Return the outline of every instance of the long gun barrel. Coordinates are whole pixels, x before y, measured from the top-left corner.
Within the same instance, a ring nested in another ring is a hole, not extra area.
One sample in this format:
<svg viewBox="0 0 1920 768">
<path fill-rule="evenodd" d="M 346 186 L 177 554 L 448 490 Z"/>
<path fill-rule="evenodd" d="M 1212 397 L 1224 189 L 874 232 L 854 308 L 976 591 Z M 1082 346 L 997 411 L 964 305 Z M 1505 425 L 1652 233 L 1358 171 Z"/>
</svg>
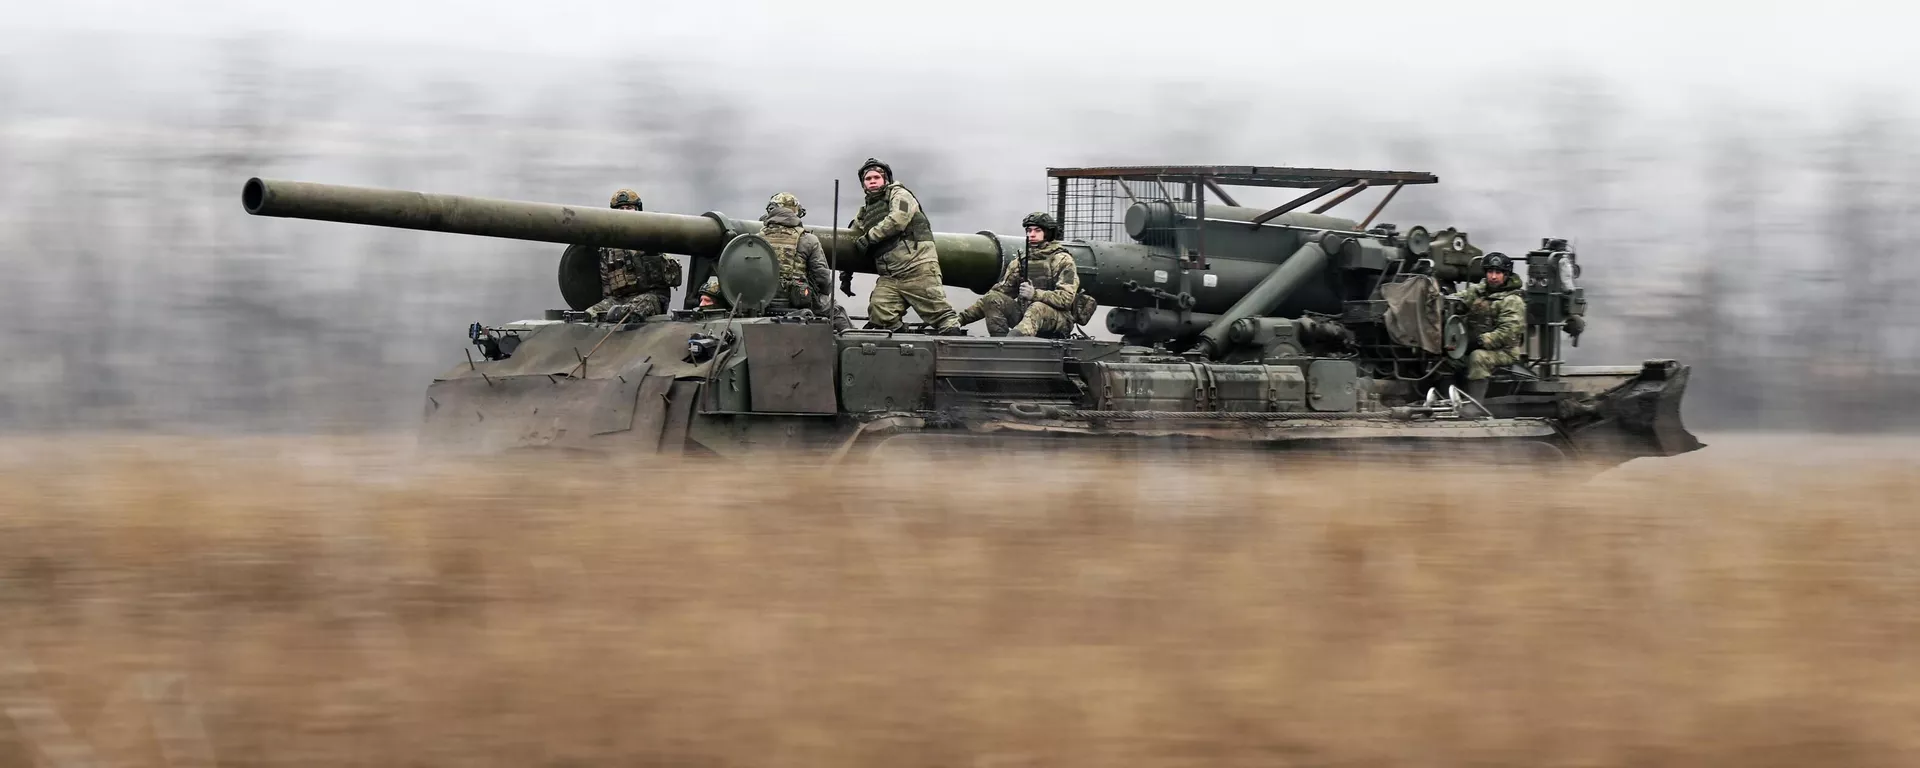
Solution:
<svg viewBox="0 0 1920 768">
<path fill-rule="evenodd" d="M 1080 271 L 1082 287 L 1102 306 L 1148 310 L 1184 304 L 1188 312 L 1227 316 L 1209 336 L 1218 336 L 1227 324 L 1247 313 L 1293 316 L 1303 311 L 1340 313 L 1344 296 L 1336 275 L 1350 259 L 1311 258 L 1284 270 L 1285 281 L 1275 282 L 1274 271 L 1293 257 L 1315 232 L 1345 232 L 1357 226 L 1354 221 L 1294 211 L 1263 221 L 1260 209 L 1209 205 L 1203 221 L 1187 203 L 1135 203 L 1126 213 L 1126 229 L 1133 242 L 1070 240 L 1065 244 Z M 761 232 L 759 220 L 731 218 L 715 211 L 697 216 L 306 182 L 253 178 L 245 183 L 241 200 L 248 214 L 575 245 L 624 248 L 715 260 L 734 236 Z M 984 231 L 971 234 L 938 232 L 933 235 L 945 283 L 984 294 L 998 280 L 1003 266 L 1026 251 L 1024 239 Z M 874 274 L 873 259 L 853 248 L 854 232 L 826 227 L 806 227 L 817 236 L 838 270 Z M 562 292 L 574 285 L 598 299 L 598 276 L 588 264 L 576 275 L 562 260 Z M 1182 256 L 1195 250 L 1189 238 L 1205 227 L 1206 267 L 1197 268 Z"/>
<path fill-rule="evenodd" d="M 717 213 L 688 215 L 614 209 L 294 181 L 253 178 L 246 181 L 241 199 L 248 214 L 533 241 L 633 249 L 703 257 L 717 257 L 733 234 L 756 234 L 762 229 L 759 221 L 732 219 Z M 1003 245 L 990 235 L 935 233 L 935 244 L 946 283 L 982 292 L 997 281 Z M 831 227 L 811 227 L 839 269 L 873 274 L 872 258 L 851 248 L 854 232 L 837 237 Z"/>
</svg>

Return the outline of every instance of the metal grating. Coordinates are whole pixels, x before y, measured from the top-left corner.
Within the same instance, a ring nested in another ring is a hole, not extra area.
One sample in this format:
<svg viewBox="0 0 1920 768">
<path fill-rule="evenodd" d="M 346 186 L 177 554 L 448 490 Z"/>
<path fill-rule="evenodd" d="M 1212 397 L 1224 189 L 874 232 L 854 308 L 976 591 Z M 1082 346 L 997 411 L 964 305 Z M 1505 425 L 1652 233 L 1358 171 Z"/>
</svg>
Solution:
<svg viewBox="0 0 1920 768">
<path fill-rule="evenodd" d="M 1050 178 L 1048 182 L 1047 207 L 1061 223 L 1064 239 L 1080 238 L 1094 240 L 1129 240 L 1124 225 L 1125 211 L 1136 202 L 1168 201 L 1175 202 L 1192 201 L 1191 184 L 1153 181 L 1149 182 L 1102 178 Z M 1170 232 L 1150 234 L 1156 240 L 1172 237 Z"/>
<path fill-rule="evenodd" d="M 1286 205 L 1269 211 L 1255 222 L 1304 206 L 1338 190 L 1347 190 L 1335 202 L 1371 185 L 1389 188 L 1388 199 L 1403 185 L 1438 183 L 1437 176 L 1424 172 L 1248 166 L 1108 166 L 1048 169 L 1048 207 L 1061 222 L 1064 237 L 1109 240 L 1126 240 L 1125 212 L 1134 202 L 1165 201 L 1187 204 L 1182 212 L 1191 216 L 1197 196 L 1209 205 L 1239 205 L 1225 187 L 1239 186 L 1301 188 L 1310 190 Z M 1177 241 L 1177 231 L 1147 231 L 1141 239 L 1163 245 Z"/>
<path fill-rule="evenodd" d="M 1438 182 L 1437 176 L 1426 172 L 1389 171 L 1280 167 L 1214 165 L 1210 166 L 1115 166 L 1068 168 L 1048 168 L 1048 176 L 1055 178 L 1107 178 L 1149 181 L 1185 182 L 1208 178 L 1218 185 L 1308 188 L 1320 187 L 1332 183 L 1348 183 L 1365 180 L 1373 184 L 1429 184 Z"/>
</svg>

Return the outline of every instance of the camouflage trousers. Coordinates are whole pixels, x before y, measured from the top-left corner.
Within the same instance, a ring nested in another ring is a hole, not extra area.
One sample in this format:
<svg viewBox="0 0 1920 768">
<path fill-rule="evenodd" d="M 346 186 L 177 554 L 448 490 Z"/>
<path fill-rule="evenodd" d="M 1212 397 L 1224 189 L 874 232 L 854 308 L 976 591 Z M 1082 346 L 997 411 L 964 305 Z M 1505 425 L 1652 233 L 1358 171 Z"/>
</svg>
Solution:
<svg viewBox="0 0 1920 768">
<path fill-rule="evenodd" d="M 1520 358 L 1518 349 L 1499 350 L 1475 349 L 1468 355 L 1467 380 L 1471 381 L 1488 378 L 1494 369 L 1518 362 Z"/>
<path fill-rule="evenodd" d="M 925 322 L 938 331 L 958 327 L 956 313 L 946 298 L 937 261 L 922 266 L 911 268 L 899 275 L 879 277 L 868 301 L 869 325 L 876 328 L 894 329 L 899 327 L 908 306 Z"/>
<path fill-rule="evenodd" d="M 996 290 L 991 290 L 959 315 L 959 324 L 963 326 L 984 319 L 990 336 L 1006 336 L 1010 332 L 1017 336 L 1035 336 L 1044 335 L 1064 337 L 1072 331 L 1073 325 L 1068 314 L 1040 301 L 1025 302 Z M 1023 314 L 1021 303 L 1028 304 Z"/>
<path fill-rule="evenodd" d="M 650 316 L 664 314 L 665 299 L 654 293 L 641 293 L 618 297 L 607 297 L 586 310 L 590 319 L 596 323 L 604 320 L 632 322 Z"/>
</svg>

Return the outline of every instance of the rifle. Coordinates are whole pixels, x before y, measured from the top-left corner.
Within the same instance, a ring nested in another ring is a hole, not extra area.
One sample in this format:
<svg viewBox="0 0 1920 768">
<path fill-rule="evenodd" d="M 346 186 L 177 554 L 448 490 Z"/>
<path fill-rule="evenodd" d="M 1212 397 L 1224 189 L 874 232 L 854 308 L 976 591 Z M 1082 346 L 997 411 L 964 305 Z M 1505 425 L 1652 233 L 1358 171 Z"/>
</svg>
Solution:
<svg viewBox="0 0 1920 768">
<path fill-rule="evenodd" d="M 1024 247 L 1019 258 L 1019 282 L 1015 287 L 1015 298 L 1023 314 L 1030 304 L 1031 300 L 1022 298 L 1018 295 L 1018 289 L 1020 285 L 1030 284 L 1029 271 L 1031 246 Z"/>
</svg>

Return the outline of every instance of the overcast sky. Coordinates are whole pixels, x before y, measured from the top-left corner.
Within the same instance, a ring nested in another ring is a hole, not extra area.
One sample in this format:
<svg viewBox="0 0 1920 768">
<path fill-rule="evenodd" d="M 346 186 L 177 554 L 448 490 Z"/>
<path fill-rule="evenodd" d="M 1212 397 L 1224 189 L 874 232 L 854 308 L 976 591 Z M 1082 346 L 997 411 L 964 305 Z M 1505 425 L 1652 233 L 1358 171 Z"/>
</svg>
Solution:
<svg viewBox="0 0 1920 768">
<path fill-rule="evenodd" d="M 1920 14 L 1902 2 L 1475 2 L 1471 0 L 1176 2 L 745 2 L 741 0 L 297 0 L 12 0 L 0 15 L 0 261 L 0 321 L 22 330 L 0 354 L 0 425 L 117 419 L 112 402 L 141 418 L 281 424 L 329 414 L 409 423 L 418 418 L 420 382 L 463 359 L 468 322 L 509 322 L 557 305 L 552 246 L 243 217 L 235 202 L 241 180 L 252 174 L 523 199 L 599 204 L 614 186 L 638 186 L 653 210 L 753 212 L 773 189 L 799 192 L 823 222 L 832 188 L 870 154 L 894 160 L 943 231 L 1004 230 L 1044 202 L 1043 167 L 1116 163 L 1238 163 L 1435 171 L 1444 182 L 1397 197 L 1385 221 L 1470 229 L 1476 243 L 1513 252 L 1546 235 L 1574 238 L 1589 267 L 1596 330 L 1575 361 L 1627 362 L 1665 354 L 1745 366 L 1777 349 L 1805 355 L 1828 338 L 1815 330 L 1851 294 L 1794 283 L 1802 275 L 1904 242 L 1920 105 Z M 1757 264 L 1720 305 L 1743 331 L 1735 345 L 1699 346 L 1683 324 L 1647 323 L 1664 310 L 1695 312 L 1684 283 L 1721 255 Z M 1774 381 L 1695 379 L 1701 393 L 1758 391 L 1794 402 L 1799 364 Z M 124 331 L 129 323 L 160 325 L 208 343 L 173 348 Z M 140 216 L 97 218 L 102 191 L 141 198 Z M 1753 220 L 1768 233 L 1753 252 L 1731 250 Z"/>
<path fill-rule="evenodd" d="M 1431 96 L 1413 90 L 1484 81 L 1488 73 L 1571 65 L 1642 87 L 1652 96 L 1713 89 L 1789 100 L 1820 96 L 1839 81 L 1913 98 L 1920 53 L 1911 36 L 1920 13 L 1896 0 L 1653 2 L 1639 0 L 1581 3 L 1400 0 L 1321 2 L 1121 2 L 976 0 L 963 3 L 706 0 L 702 2 L 471 0 L 340 0 L 270 3 L 253 0 L 177 0 L 137 4 L 120 0 L 66 0 L 34 4 L 33 13 L 0 14 L 14 31 L 119 30 L 159 35 L 266 32 L 369 43 L 404 43 L 431 59 L 452 48 L 593 58 L 615 52 L 674 52 L 696 60 L 762 69 L 777 60 L 809 77 L 858 68 L 884 72 L 952 71 L 1205 77 L 1249 83 L 1312 78 L 1393 101 Z M 1367 79 L 1388 75 L 1395 81 L 1372 86 Z"/>
</svg>

